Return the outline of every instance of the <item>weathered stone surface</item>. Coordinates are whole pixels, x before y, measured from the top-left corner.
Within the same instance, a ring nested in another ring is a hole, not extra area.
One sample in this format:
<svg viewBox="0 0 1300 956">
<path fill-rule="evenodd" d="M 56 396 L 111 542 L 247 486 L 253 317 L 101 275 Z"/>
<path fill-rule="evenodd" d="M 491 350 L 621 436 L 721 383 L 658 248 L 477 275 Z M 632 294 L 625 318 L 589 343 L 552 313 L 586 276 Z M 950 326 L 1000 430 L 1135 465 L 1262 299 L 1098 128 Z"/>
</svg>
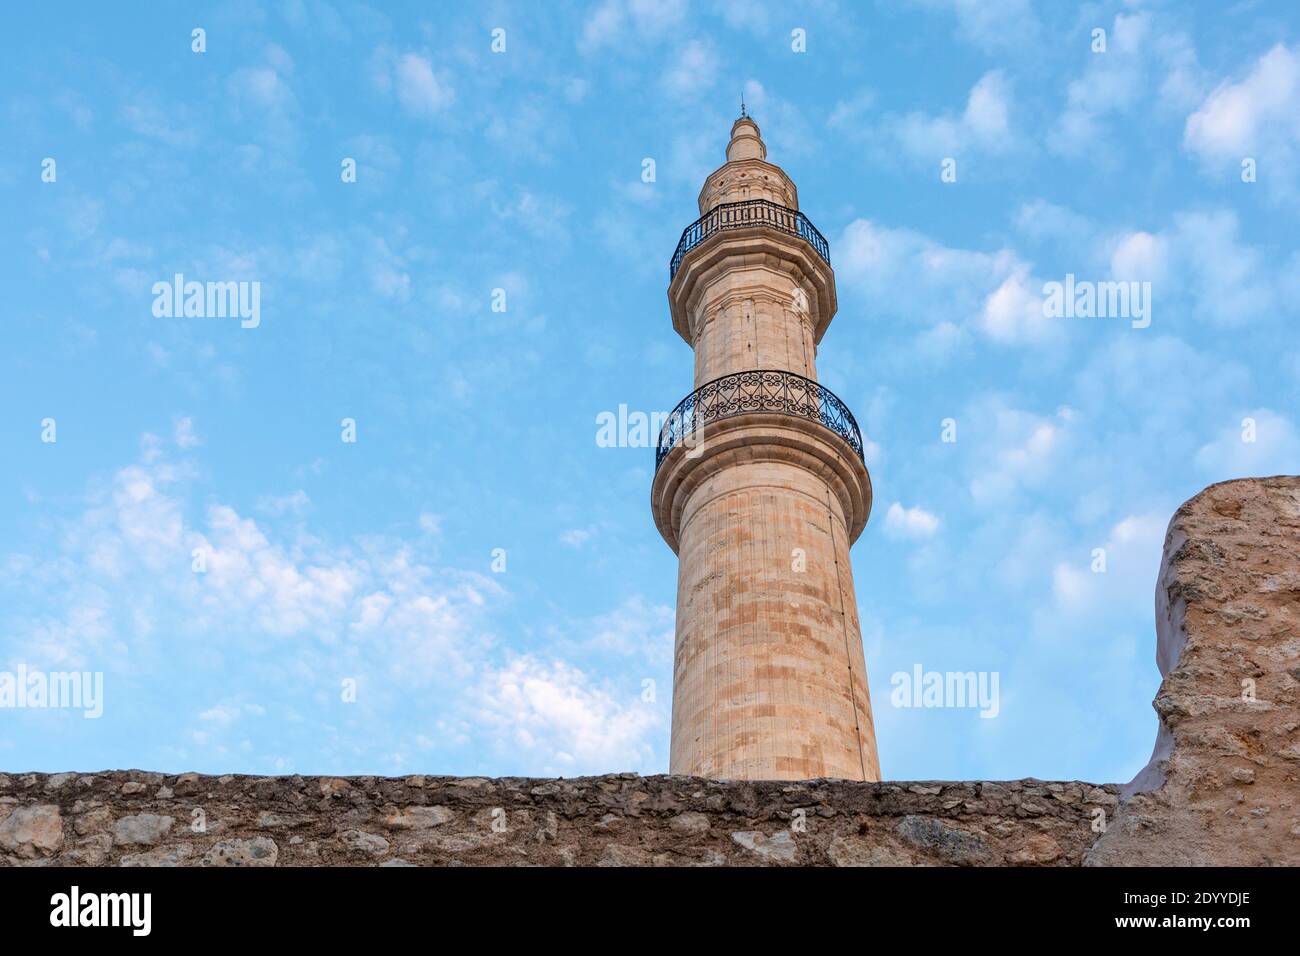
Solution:
<svg viewBox="0 0 1300 956">
<path fill-rule="evenodd" d="M 27 806 L 21 806 L 11 812 L 0 824 L 0 848 L 15 854 L 18 858 L 27 859 L 50 855 L 62 846 L 64 839 L 60 807 L 44 803 Z"/>
<path fill-rule="evenodd" d="M 100 832 L 107 829 L 112 820 L 112 812 L 106 807 L 99 807 L 87 811 L 76 818 L 74 825 L 75 832 L 79 835 L 86 835 Z"/>
<path fill-rule="evenodd" d="M 1293 829 L 1300 818 L 1300 703 L 1291 671 L 1300 665 L 1300 477 L 1275 477 L 1232 481 L 1210 486 L 1180 507 L 1169 524 L 1156 590 L 1157 664 L 1164 679 L 1153 705 L 1161 721 L 1151 762 L 1126 788 L 1113 820 L 1088 856 L 1089 864 L 1186 865 L 1300 865 L 1300 841 Z"/>
<path fill-rule="evenodd" d="M 1042 865 L 1049 864 L 1061 858 L 1061 849 L 1052 838 L 1043 834 L 1034 834 L 1027 838 L 1022 846 L 1011 854 L 1008 858 L 1008 862 L 1014 865 Z"/>
<path fill-rule="evenodd" d="M 79 840 L 62 855 L 59 862 L 65 865 L 99 866 L 103 864 L 108 860 L 112 847 L 112 839 L 107 833 L 100 833 Z"/>
<path fill-rule="evenodd" d="M 874 844 L 866 840 L 840 834 L 833 840 L 828 849 L 828 859 L 831 864 L 838 867 L 867 867 L 916 865 L 912 856 L 904 851 L 885 845 Z"/>
<path fill-rule="evenodd" d="M 597 863 L 598 866 L 654 866 L 653 856 L 642 848 L 613 844 L 606 847 Z"/>
<path fill-rule="evenodd" d="M 349 849 L 369 854 L 381 854 L 389 850 L 389 841 L 379 835 L 354 829 L 341 831 L 339 837 L 342 843 Z"/>
<path fill-rule="evenodd" d="M 118 865 L 122 867 L 175 867 L 184 865 L 194 854 L 193 846 L 188 843 L 182 843 L 173 846 L 161 847 L 141 853 L 123 855 L 120 859 Z"/>
<path fill-rule="evenodd" d="M 201 862 L 203 866 L 218 867 L 274 867 L 279 855 L 278 845 L 268 837 L 257 837 L 252 839 L 237 839 L 218 842 L 203 855 Z"/>
<path fill-rule="evenodd" d="M 940 820 L 926 816 L 908 815 L 898 822 L 896 830 L 903 837 L 921 849 L 933 853 L 944 862 L 969 865 L 990 862 L 990 853 L 984 839 L 980 836 L 947 824 Z"/>
<path fill-rule="evenodd" d="M 767 861 L 779 863 L 794 863 L 799 853 L 791 832 L 782 830 L 769 837 L 758 831 L 741 831 L 732 834 L 733 840 L 741 846 Z"/>
<path fill-rule="evenodd" d="M 397 829 L 427 829 L 445 824 L 454 819 L 455 813 L 442 806 L 418 806 L 390 811 L 385 817 L 385 825 Z"/>
<path fill-rule="evenodd" d="M 704 814 L 696 812 L 687 812 L 674 817 L 670 822 L 670 827 L 675 831 L 693 836 L 698 836 L 708 832 L 710 825 L 709 817 Z"/>
<path fill-rule="evenodd" d="M 65 772 L 52 775 L 46 779 L 45 789 L 50 790 L 58 790 L 75 780 L 77 774 L 69 772 Z"/>
<path fill-rule="evenodd" d="M 174 822 L 174 817 L 147 813 L 122 817 L 113 825 L 113 840 L 116 845 L 131 845 L 135 844 L 149 846 L 156 844 L 169 832 Z"/>
<path fill-rule="evenodd" d="M 1080 794 L 1077 803 L 1041 798 L 1044 812 L 1030 823 L 1020 816 L 1023 795 L 1042 782 L 1020 781 L 980 784 L 735 781 L 625 774 L 564 780 L 425 778 L 417 788 L 406 778 L 263 778 L 167 777 L 142 793 L 124 796 L 120 790 L 133 774 L 110 772 L 84 776 L 51 791 L 40 774 L 14 778 L 0 801 L 4 837 L 0 845 L 0 862 L 138 866 L 256 865 L 384 865 L 396 860 L 415 865 L 742 866 L 803 865 L 871 866 L 968 864 L 985 852 L 984 862 L 1002 864 L 1025 849 L 1028 836 L 1045 833 L 1061 850 L 1047 865 L 1079 865 L 1095 838 L 1089 827 L 1092 813 L 1114 802 L 1118 788 L 1065 782 L 1063 790 Z M 196 833 L 188 823 L 201 805 L 208 830 Z M 1032 864 L 1050 855 L 1038 850 L 1025 859 Z"/>
</svg>

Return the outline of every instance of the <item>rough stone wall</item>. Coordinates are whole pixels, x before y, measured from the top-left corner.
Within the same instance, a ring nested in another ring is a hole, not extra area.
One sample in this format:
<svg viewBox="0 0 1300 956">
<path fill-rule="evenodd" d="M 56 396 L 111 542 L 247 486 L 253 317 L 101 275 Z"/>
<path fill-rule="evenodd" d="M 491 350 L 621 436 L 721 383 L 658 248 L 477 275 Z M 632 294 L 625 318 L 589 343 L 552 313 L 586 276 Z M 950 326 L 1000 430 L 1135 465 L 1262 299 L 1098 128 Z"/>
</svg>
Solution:
<svg viewBox="0 0 1300 956">
<path fill-rule="evenodd" d="M 620 775 L 559 780 L 516 778 L 361 777 L 353 778 L 168 775 L 119 770 L 108 774 L 0 775 L 0 860 L 13 865 L 225 866 L 372 865 L 1078 865 L 1094 838 L 1090 824 L 1097 810 L 1112 811 L 1118 788 L 1031 780 L 991 783 L 720 782 L 688 777 Z"/>
<path fill-rule="evenodd" d="M 1157 658 L 1164 680 L 1155 702 L 1162 726 L 1151 764 L 1127 787 L 1069 782 L 854 783 L 845 781 L 743 782 L 626 774 L 565 780 L 410 777 L 215 777 L 120 771 L 92 774 L 0 774 L 0 865 L 1027 865 L 1190 864 L 1300 864 L 1300 477 L 1232 481 L 1210 487 L 1180 508 L 1171 522 L 1157 586 Z"/>
<path fill-rule="evenodd" d="M 1272 477 L 1214 484 L 1184 504 L 1171 519 L 1156 589 L 1157 662 L 1164 679 L 1153 705 L 1162 722 L 1151 763 L 1127 788 L 1117 819 L 1088 857 L 1089 864 L 1170 865 L 1300 865 L 1300 477 Z"/>
</svg>

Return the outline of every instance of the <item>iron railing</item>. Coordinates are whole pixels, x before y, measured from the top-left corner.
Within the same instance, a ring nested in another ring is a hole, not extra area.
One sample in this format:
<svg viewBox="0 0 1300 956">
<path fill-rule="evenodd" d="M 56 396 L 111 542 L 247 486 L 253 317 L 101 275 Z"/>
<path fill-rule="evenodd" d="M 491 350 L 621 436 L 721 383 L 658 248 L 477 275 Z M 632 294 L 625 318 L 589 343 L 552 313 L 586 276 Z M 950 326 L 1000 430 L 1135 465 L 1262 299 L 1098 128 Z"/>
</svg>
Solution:
<svg viewBox="0 0 1300 956">
<path fill-rule="evenodd" d="M 669 415 L 660 432 L 656 452 L 656 471 L 673 448 L 694 437 L 697 431 L 707 424 L 725 418 L 750 412 L 780 413 L 800 416 L 820 423 L 843 438 L 863 460 L 863 444 L 860 430 L 851 412 L 839 398 L 817 382 L 788 371 L 776 370 L 755 370 L 730 374 L 708 382 L 687 396 Z"/>
<path fill-rule="evenodd" d="M 758 226 L 766 226 L 806 240 L 829 266 L 829 246 L 827 241 L 803 213 L 767 200 L 752 199 L 717 205 L 685 229 L 674 253 L 670 265 L 670 281 L 674 277 L 687 253 L 712 236 L 723 230 Z"/>
</svg>

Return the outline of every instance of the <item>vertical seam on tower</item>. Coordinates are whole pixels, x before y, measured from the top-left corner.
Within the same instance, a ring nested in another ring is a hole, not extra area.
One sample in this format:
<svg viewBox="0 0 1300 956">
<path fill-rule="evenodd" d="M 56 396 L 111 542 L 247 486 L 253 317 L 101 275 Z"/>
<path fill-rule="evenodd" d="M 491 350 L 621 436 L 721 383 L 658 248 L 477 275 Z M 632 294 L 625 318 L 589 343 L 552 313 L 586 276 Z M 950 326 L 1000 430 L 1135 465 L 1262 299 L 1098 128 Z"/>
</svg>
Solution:
<svg viewBox="0 0 1300 956">
<path fill-rule="evenodd" d="M 768 635 L 764 633 L 767 616 L 762 605 L 762 597 L 766 592 L 764 577 L 768 559 L 767 554 L 768 534 L 754 534 L 752 527 L 749 531 L 752 553 L 749 569 L 757 580 L 751 594 L 755 604 L 753 646 L 755 653 L 749 659 L 757 662 L 758 666 L 770 666 L 770 659 L 766 655 L 771 652 L 766 640 Z M 756 767 L 775 766 L 775 749 L 768 735 L 759 733 L 760 713 L 759 696 L 760 681 L 754 680 L 751 685 L 755 692 L 755 700 L 745 709 L 752 723 L 748 731 L 757 744 Z M 767 492 L 757 490 L 753 494 L 758 504 L 759 528 L 768 529 Z"/>
<path fill-rule="evenodd" d="M 839 593 L 840 609 L 845 645 L 846 663 L 848 670 L 848 692 L 855 723 L 855 737 L 863 781 L 867 780 L 860 719 L 858 714 L 852 678 L 852 665 L 853 657 L 850 646 L 845 607 L 844 593 L 834 533 L 835 518 L 831 503 L 831 492 L 829 486 L 826 490 L 828 515 L 837 589 Z"/>
<path fill-rule="evenodd" d="M 804 363 L 807 371 L 806 374 L 810 379 L 816 379 L 816 371 L 813 362 L 815 355 L 815 343 L 813 346 L 814 356 L 808 356 L 809 346 L 812 339 L 811 322 L 805 322 L 803 317 L 799 317 L 798 324 L 800 336 L 801 348 L 804 355 Z M 805 324 L 808 326 L 807 330 L 809 334 L 805 335 Z"/>
</svg>

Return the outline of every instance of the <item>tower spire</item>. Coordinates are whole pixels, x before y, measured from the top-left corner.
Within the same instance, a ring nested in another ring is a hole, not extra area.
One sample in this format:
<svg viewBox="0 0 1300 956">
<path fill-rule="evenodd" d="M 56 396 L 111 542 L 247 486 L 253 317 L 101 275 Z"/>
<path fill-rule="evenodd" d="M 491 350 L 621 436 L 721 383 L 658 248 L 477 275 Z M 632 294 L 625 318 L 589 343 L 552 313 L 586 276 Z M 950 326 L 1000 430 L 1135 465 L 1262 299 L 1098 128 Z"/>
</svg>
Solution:
<svg viewBox="0 0 1300 956">
<path fill-rule="evenodd" d="M 732 125 L 731 135 L 726 154 L 729 162 L 750 159 L 766 159 L 766 147 L 762 140 L 760 130 L 757 123 L 747 112 L 742 98 L 742 114 Z"/>
</svg>

